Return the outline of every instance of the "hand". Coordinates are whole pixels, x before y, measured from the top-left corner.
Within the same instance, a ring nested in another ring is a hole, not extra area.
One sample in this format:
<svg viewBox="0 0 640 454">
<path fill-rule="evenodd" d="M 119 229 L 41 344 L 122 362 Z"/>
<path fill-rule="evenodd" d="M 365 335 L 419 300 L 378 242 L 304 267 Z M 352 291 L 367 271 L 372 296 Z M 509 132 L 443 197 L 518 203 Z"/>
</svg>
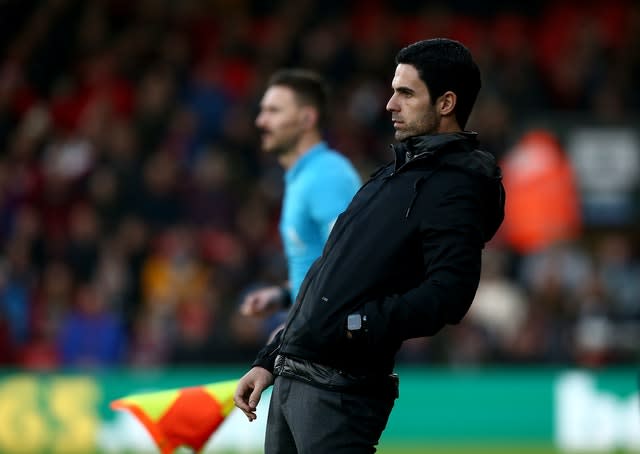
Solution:
<svg viewBox="0 0 640 454">
<path fill-rule="evenodd" d="M 277 286 L 272 286 L 249 292 L 245 297 L 240 308 L 241 313 L 246 316 L 250 316 L 265 317 L 270 315 L 283 308 L 283 291 L 281 287 Z"/>
<path fill-rule="evenodd" d="M 234 396 L 234 402 L 237 407 L 244 412 L 250 422 L 256 419 L 256 409 L 261 397 L 263 391 L 274 383 L 274 375 L 264 368 L 255 366 L 241 378 L 236 389 Z"/>
</svg>

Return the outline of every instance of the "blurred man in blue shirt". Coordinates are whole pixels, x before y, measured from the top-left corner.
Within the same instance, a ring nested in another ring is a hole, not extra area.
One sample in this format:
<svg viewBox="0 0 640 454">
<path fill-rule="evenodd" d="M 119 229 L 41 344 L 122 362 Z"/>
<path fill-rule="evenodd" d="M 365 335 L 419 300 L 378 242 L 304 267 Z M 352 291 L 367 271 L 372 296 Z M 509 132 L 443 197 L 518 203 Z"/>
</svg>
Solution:
<svg viewBox="0 0 640 454">
<path fill-rule="evenodd" d="M 265 316 L 290 306 L 296 299 L 300 285 L 309 267 L 320 255 L 330 231 L 340 213 L 344 211 L 361 184 L 360 177 L 350 162 L 344 156 L 329 148 L 322 135 L 327 113 L 327 89 L 324 80 L 316 73 L 301 69 L 286 69 L 275 73 L 270 79 L 260 104 L 260 112 L 255 122 L 261 133 L 261 145 L 264 152 L 274 153 L 285 170 L 285 188 L 279 228 L 288 264 L 288 284 L 264 288 L 249 293 L 242 302 L 241 310 L 243 314 L 253 316 Z"/>
</svg>

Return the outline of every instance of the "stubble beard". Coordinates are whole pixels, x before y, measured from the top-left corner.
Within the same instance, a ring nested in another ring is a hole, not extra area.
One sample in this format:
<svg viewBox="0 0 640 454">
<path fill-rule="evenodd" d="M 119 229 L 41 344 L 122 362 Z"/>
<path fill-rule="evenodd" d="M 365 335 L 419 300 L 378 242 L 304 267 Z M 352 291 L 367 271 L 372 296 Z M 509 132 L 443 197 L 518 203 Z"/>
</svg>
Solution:
<svg viewBox="0 0 640 454">
<path fill-rule="evenodd" d="M 277 157 L 283 156 L 288 154 L 294 149 L 298 139 L 296 138 L 290 138 L 273 142 L 271 146 L 268 145 L 263 142 L 262 147 L 263 152 L 274 155 Z"/>
<path fill-rule="evenodd" d="M 396 130 L 394 134 L 394 136 L 395 140 L 400 141 L 402 141 L 412 136 L 410 132 L 404 131 L 400 131 Z"/>
<path fill-rule="evenodd" d="M 440 125 L 440 118 L 436 117 L 435 112 L 428 112 L 423 118 L 416 122 L 410 124 L 406 124 L 407 127 L 402 130 L 396 130 L 394 136 L 397 141 L 403 141 L 411 137 L 435 134 L 437 133 Z"/>
</svg>

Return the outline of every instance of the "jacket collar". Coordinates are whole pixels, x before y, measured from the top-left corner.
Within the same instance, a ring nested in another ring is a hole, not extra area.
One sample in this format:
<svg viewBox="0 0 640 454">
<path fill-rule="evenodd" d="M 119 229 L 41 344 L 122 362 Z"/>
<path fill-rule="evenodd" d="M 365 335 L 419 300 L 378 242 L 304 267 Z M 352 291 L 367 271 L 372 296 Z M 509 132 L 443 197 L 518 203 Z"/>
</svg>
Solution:
<svg viewBox="0 0 640 454">
<path fill-rule="evenodd" d="M 399 143 L 392 147 L 395 153 L 395 168 L 397 169 L 411 160 L 418 157 L 425 157 L 437 155 L 439 150 L 443 150 L 448 145 L 452 143 L 461 141 L 466 142 L 466 146 L 473 150 L 477 145 L 477 133 L 473 132 L 457 132 L 455 133 L 449 133 L 425 135 L 411 137 Z"/>
</svg>

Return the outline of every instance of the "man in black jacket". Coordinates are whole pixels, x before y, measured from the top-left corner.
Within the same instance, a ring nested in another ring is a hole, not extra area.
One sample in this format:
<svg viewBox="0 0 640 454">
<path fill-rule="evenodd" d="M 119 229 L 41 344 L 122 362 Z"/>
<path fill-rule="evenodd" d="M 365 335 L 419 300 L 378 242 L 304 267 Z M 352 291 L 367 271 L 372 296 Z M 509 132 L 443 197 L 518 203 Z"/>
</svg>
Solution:
<svg viewBox="0 0 640 454">
<path fill-rule="evenodd" d="M 396 57 L 397 68 L 392 83 L 393 93 L 386 107 L 391 114 L 398 144 L 394 146 L 395 160 L 374 173 L 338 219 L 319 258 L 309 270 L 283 330 L 259 354 L 250 371 L 239 381 L 234 403 L 253 421 L 262 391 L 273 384 L 265 444 L 265 453 L 373 453 L 397 396 L 397 378 L 393 373 L 395 355 L 405 339 L 435 335 L 443 326 L 460 322 L 474 298 L 480 275 L 481 251 L 502 223 L 505 197 L 499 170 L 492 155 L 478 149 L 475 133 L 463 132 L 480 88 L 480 72 L 468 50 L 460 43 L 446 39 L 430 39 L 403 48 Z"/>
</svg>

